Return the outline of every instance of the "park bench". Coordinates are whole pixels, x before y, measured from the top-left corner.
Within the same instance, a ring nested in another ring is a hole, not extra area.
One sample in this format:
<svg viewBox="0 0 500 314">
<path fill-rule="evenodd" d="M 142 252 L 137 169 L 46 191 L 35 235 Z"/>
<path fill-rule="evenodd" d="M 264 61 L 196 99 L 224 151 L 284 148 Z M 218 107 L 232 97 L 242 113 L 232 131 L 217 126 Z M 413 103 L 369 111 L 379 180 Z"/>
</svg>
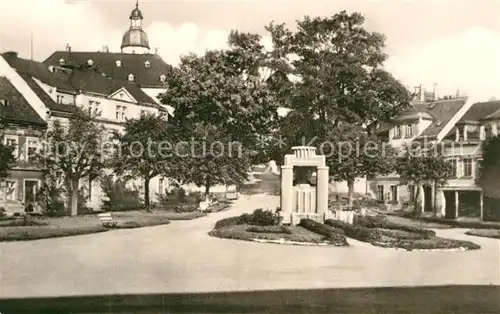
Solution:
<svg viewBox="0 0 500 314">
<path fill-rule="evenodd" d="M 111 215 L 111 213 L 102 213 L 97 215 L 102 224 L 106 227 L 116 227 L 117 223 L 117 221 L 114 221 Z"/>
</svg>

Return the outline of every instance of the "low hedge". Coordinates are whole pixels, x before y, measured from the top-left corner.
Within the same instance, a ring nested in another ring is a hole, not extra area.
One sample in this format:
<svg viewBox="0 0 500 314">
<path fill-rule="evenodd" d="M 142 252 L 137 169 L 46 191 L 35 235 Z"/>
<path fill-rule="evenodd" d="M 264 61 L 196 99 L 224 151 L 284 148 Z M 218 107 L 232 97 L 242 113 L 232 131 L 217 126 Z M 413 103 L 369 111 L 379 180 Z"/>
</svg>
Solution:
<svg viewBox="0 0 500 314">
<path fill-rule="evenodd" d="M 330 219 L 325 221 L 325 224 L 332 227 L 342 229 L 347 237 L 348 237 L 364 242 L 369 242 L 376 241 L 380 240 L 381 236 L 377 229 L 373 228 L 369 228 L 344 222 Z"/>
<path fill-rule="evenodd" d="M 327 240 L 337 244 L 338 245 L 348 245 L 346 240 L 344 230 L 327 225 L 319 223 L 311 219 L 302 219 L 298 225 L 308 230 L 324 236 Z"/>
<path fill-rule="evenodd" d="M 284 226 L 251 226 L 246 229 L 247 232 L 264 233 L 277 233 L 277 234 L 281 233 L 288 234 L 292 234 L 292 231 L 288 228 Z"/>
<path fill-rule="evenodd" d="M 214 227 L 214 229 L 219 229 L 229 227 L 231 226 L 240 224 L 245 223 L 245 220 L 240 217 L 242 216 L 238 216 L 234 217 L 231 217 L 227 218 L 217 221 Z"/>
</svg>

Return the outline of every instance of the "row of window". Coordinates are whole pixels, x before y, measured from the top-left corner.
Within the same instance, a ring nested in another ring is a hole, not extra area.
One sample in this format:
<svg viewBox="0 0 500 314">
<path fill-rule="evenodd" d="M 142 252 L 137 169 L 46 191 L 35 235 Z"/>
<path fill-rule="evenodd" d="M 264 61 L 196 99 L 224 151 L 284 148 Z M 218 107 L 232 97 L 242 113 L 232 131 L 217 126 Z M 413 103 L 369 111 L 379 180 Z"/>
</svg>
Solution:
<svg viewBox="0 0 500 314">
<path fill-rule="evenodd" d="M 100 104 L 102 103 L 95 101 L 89 101 L 89 105 L 88 110 L 89 115 L 95 115 L 101 118 L 102 114 L 102 113 L 100 109 Z M 125 121 L 127 118 L 127 106 L 121 105 L 117 105 L 116 108 L 115 116 L 116 120 L 121 121 Z M 150 111 L 143 109 L 140 110 L 140 115 L 142 115 Z"/>
<path fill-rule="evenodd" d="M 414 135 L 415 134 L 414 129 L 414 124 L 408 124 L 403 127 L 402 125 L 398 125 L 394 127 L 394 131 L 393 138 L 397 139 L 398 138 L 402 138 L 403 136 L 403 128 L 404 130 L 405 138 L 412 138 Z"/>
<path fill-rule="evenodd" d="M 457 126 L 456 131 L 456 141 L 460 142 L 470 140 L 484 140 L 493 137 L 497 135 L 500 128 L 500 123 L 497 124 L 480 126 L 474 125 L 466 125 L 468 126 L 463 125 Z"/>
</svg>

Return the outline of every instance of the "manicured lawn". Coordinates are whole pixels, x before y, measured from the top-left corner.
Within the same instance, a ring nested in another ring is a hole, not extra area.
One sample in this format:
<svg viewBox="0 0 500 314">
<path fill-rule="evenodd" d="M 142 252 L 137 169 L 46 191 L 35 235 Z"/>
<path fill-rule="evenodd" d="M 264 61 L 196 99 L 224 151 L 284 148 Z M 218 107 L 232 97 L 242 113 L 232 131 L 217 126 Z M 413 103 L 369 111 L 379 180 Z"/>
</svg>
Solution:
<svg viewBox="0 0 500 314">
<path fill-rule="evenodd" d="M 168 224 L 172 220 L 188 220 L 204 216 L 204 213 L 195 212 L 181 213 L 167 212 L 149 213 L 142 211 L 131 211 L 127 212 L 118 212 L 112 213 L 113 220 L 117 221 L 117 226 L 111 229 L 104 227 L 96 215 L 85 215 L 74 217 L 56 217 L 52 218 L 42 217 L 31 218 L 29 225 L 23 225 L 23 218 L 12 220 L 4 220 L 0 221 L 0 241 L 17 241 L 69 236 L 88 234 L 123 228 L 135 228 L 160 225 Z"/>
<path fill-rule="evenodd" d="M 277 240 L 284 239 L 287 241 L 317 243 L 324 242 L 324 237 L 299 226 L 293 227 L 287 227 L 292 233 L 279 233 L 271 232 L 267 233 L 261 232 L 256 232 L 246 231 L 253 226 L 246 224 L 240 224 L 238 225 L 234 225 L 212 230 L 209 235 L 221 238 L 242 240 L 253 241 L 254 239 L 269 240 Z"/>
<path fill-rule="evenodd" d="M 466 234 L 469 235 L 483 237 L 498 239 L 500 239 L 500 230 L 490 229 L 472 229 L 474 230 L 467 231 Z"/>
<path fill-rule="evenodd" d="M 324 289 L 318 290 L 283 290 L 215 293 L 198 293 L 131 295 L 81 296 L 57 298 L 40 298 L 0 300 L 0 307 L 4 313 L 32 313 L 35 308 L 37 313 L 354 313 L 390 314 L 395 313 L 469 314 L 474 313 L 500 313 L 500 304 L 498 299 L 500 288 L 495 286 L 430 286 L 432 287 L 376 288 Z"/>
</svg>

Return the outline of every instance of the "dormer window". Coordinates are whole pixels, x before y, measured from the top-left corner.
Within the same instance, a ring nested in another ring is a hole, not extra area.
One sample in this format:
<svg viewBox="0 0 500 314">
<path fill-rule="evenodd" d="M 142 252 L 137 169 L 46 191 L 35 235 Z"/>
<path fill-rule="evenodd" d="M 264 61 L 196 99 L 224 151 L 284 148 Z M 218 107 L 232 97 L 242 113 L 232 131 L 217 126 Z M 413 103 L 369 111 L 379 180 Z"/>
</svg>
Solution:
<svg viewBox="0 0 500 314">
<path fill-rule="evenodd" d="M 60 66 L 61 65 L 64 65 L 65 63 L 65 61 L 62 57 L 59 61 Z"/>
<path fill-rule="evenodd" d="M 122 64 L 120 60 L 117 60 L 115 63 L 117 67 L 121 67 Z"/>
<path fill-rule="evenodd" d="M 130 81 L 134 81 L 134 75 L 133 74 L 129 74 L 128 76 L 128 80 Z"/>
<path fill-rule="evenodd" d="M 145 63 L 145 67 L 148 68 L 149 68 L 151 64 L 149 63 L 151 62 L 147 61 Z"/>
<path fill-rule="evenodd" d="M 0 105 L 4 106 L 8 106 L 9 102 L 7 99 L 0 99 Z"/>
<path fill-rule="evenodd" d="M 160 80 L 161 82 L 165 82 L 166 81 L 166 77 L 163 73 L 161 76 L 160 74 Z"/>
</svg>

